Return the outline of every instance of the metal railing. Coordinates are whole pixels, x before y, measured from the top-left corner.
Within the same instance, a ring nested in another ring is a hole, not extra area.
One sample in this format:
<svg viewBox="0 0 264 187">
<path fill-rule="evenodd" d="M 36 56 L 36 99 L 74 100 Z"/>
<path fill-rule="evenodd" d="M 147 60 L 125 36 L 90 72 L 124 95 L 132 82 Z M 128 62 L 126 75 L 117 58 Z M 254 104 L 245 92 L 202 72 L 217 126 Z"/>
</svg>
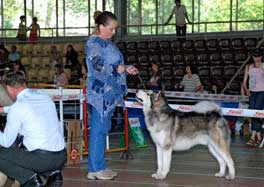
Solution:
<svg viewBox="0 0 264 187">
<path fill-rule="evenodd" d="M 264 30 L 264 20 L 241 20 L 239 21 L 221 21 L 199 22 L 194 22 L 187 25 L 192 28 L 188 33 L 206 33 L 210 32 L 209 27 L 218 24 L 224 24 L 228 25 L 228 30 L 221 30 L 218 32 L 229 32 L 234 31 L 251 30 Z M 131 36 L 154 35 L 167 35 L 176 33 L 175 24 L 163 25 L 165 24 L 149 24 L 135 25 L 137 24 L 131 25 L 123 25 L 119 27 L 118 32 L 118 36 Z M 94 31 L 94 27 L 66 27 L 64 28 L 41 28 L 41 37 L 47 37 L 51 38 L 64 37 L 88 36 Z M 2 38 L 15 38 L 17 34 L 17 29 L 9 28 L 4 29 L 0 29 L 0 33 Z M 256 24 L 255 28 L 242 29 L 240 30 L 238 28 L 239 24 L 243 24 L 241 23 Z M 122 31 L 123 33 L 119 32 Z"/>
</svg>

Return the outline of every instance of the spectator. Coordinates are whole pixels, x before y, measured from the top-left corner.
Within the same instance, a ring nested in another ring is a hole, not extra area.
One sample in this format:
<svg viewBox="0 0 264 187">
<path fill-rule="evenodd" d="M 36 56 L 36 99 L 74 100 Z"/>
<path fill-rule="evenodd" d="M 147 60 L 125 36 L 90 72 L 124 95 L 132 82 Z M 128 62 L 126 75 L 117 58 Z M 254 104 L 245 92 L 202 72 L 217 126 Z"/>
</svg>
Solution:
<svg viewBox="0 0 264 187">
<path fill-rule="evenodd" d="M 4 132 L 0 132 L 0 144 L 2 147 L 0 150 L 0 171 L 8 176 L 17 180 L 25 187 L 43 186 L 39 174 L 53 171 L 52 174 L 49 178 L 48 182 L 62 183 L 61 170 L 67 158 L 64 139 L 58 118 L 55 105 L 49 96 L 45 93 L 27 88 L 24 75 L 20 72 L 12 72 L 7 75 L 5 80 L 6 88 L 8 94 L 14 102 L 10 107 L 1 107 L 0 112 L 7 112 L 7 123 Z M 15 141 L 18 135 L 24 136 L 22 141 L 25 148 L 10 147 Z M 60 176 L 60 180 L 56 177 L 59 180 L 54 181 L 55 177 L 56 176 Z"/>
<path fill-rule="evenodd" d="M 55 67 L 54 83 L 55 84 L 58 86 L 61 86 L 68 85 L 68 78 L 64 71 L 64 69 L 62 64 L 56 64 Z"/>
<path fill-rule="evenodd" d="M 172 10 L 171 14 L 168 19 L 165 25 L 169 24 L 169 23 L 172 18 L 174 14 L 176 18 L 176 32 L 177 36 L 186 36 L 186 29 L 187 31 L 186 20 L 184 19 L 187 19 L 188 23 L 191 23 L 188 17 L 187 11 L 185 6 L 183 5 L 181 5 L 181 0 L 175 0 L 175 4 L 176 4 Z"/>
<path fill-rule="evenodd" d="M 264 106 L 264 67 L 262 61 L 262 57 L 263 55 L 260 49 L 256 48 L 253 52 L 253 62 L 245 67 L 245 70 L 243 82 L 243 87 L 245 91 L 247 96 L 249 96 L 249 107 L 250 109 L 263 110 Z M 251 125 L 251 137 L 249 141 L 246 144 L 250 146 L 256 146 L 260 144 L 262 138 L 261 135 L 261 127 L 262 121 L 258 118 L 252 118 Z M 247 80 L 249 84 L 247 88 Z"/>
<path fill-rule="evenodd" d="M 37 20 L 38 22 L 37 17 L 33 17 L 32 22 L 32 23 L 29 28 L 30 30 L 30 43 L 34 44 L 37 43 L 38 39 L 40 36 L 40 27 L 38 23 L 37 24 Z"/>
<path fill-rule="evenodd" d="M 11 51 L 8 56 L 8 61 L 10 62 L 14 62 L 19 61 L 21 57 L 20 56 L 20 55 L 17 51 L 17 47 L 16 46 L 12 46 L 11 49 Z"/>
<path fill-rule="evenodd" d="M 79 85 L 80 80 L 81 76 L 81 66 L 78 64 L 72 68 L 71 71 L 70 77 L 69 84 L 73 84 L 77 85 L 75 84 Z"/>
<path fill-rule="evenodd" d="M 72 45 L 68 45 L 66 51 L 67 49 L 66 54 L 66 61 L 65 68 L 71 68 L 71 69 L 79 63 L 78 58 L 78 54 L 75 49 L 74 49 Z"/>
<path fill-rule="evenodd" d="M 8 62 L 9 51 L 5 48 L 4 44 L 0 44 L 0 64 L 3 64 Z"/>
<path fill-rule="evenodd" d="M 192 65 L 186 65 L 185 67 L 186 73 L 183 78 L 179 86 L 179 88 L 184 90 L 186 92 L 199 92 L 201 90 L 202 86 L 199 76 L 195 73 L 195 67 Z"/>
<path fill-rule="evenodd" d="M 25 24 L 26 18 L 23 14 L 21 17 L 20 15 L 20 22 L 18 30 L 17 37 L 19 41 L 26 41 L 27 39 L 27 28 Z"/>
<path fill-rule="evenodd" d="M 211 89 L 211 93 L 213 94 L 217 94 L 219 92 L 218 89 L 218 88 L 216 84 L 212 84 Z"/>
<path fill-rule="evenodd" d="M 150 79 L 148 83 L 147 82 L 147 86 L 148 86 L 150 90 L 161 90 L 161 73 L 157 64 L 153 63 L 152 64 L 152 70 Z"/>
<path fill-rule="evenodd" d="M 51 69 L 55 69 L 55 65 L 57 64 L 61 64 L 63 63 L 63 59 L 61 53 L 58 51 L 56 46 L 52 45 L 50 49 L 50 53 L 49 57 L 50 67 Z"/>
<path fill-rule="evenodd" d="M 115 34 L 117 26 L 117 18 L 112 12 L 104 11 L 96 18 L 96 26 L 97 32 L 88 39 L 86 46 L 86 50 L 87 54 L 86 61 L 88 68 L 87 98 L 87 102 L 92 105 L 92 120 L 90 126 L 89 148 L 88 163 L 88 173 L 87 178 L 92 180 L 97 179 L 107 180 L 108 179 L 113 179 L 118 173 L 106 168 L 106 165 L 104 157 L 106 137 L 111 128 L 111 118 L 117 104 L 120 104 L 124 106 L 124 102 L 123 97 L 126 92 L 127 87 L 126 84 L 126 74 L 137 74 L 138 72 L 134 66 L 125 67 L 122 54 L 116 46 L 111 40 L 112 36 Z"/>
<path fill-rule="evenodd" d="M 17 61 L 13 64 L 13 68 L 15 72 L 19 71 L 23 73 L 24 75 L 25 76 L 26 76 L 26 72 L 24 67 L 22 63 L 20 62 L 22 61 L 17 60 L 19 61 Z"/>
</svg>

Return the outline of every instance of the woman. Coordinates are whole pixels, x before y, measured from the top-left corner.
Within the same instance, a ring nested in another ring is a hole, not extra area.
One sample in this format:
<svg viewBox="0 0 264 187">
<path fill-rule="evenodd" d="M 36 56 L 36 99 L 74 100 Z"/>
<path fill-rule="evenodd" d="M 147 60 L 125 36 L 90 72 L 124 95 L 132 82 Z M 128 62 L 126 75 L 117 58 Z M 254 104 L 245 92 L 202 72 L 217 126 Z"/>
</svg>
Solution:
<svg viewBox="0 0 264 187">
<path fill-rule="evenodd" d="M 245 70 L 243 82 L 243 87 L 246 91 L 246 95 L 249 96 L 249 107 L 250 109 L 263 110 L 264 104 L 264 68 L 262 62 L 262 52 L 257 47 L 253 52 L 253 63 L 250 64 L 245 67 Z M 245 144 L 252 146 L 256 146 L 260 144 L 262 138 L 261 135 L 261 120 L 258 118 L 252 118 L 251 125 L 251 139 Z M 247 83 L 249 83 L 249 88 L 247 88 Z"/>
<path fill-rule="evenodd" d="M 147 84 L 150 90 L 161 90 L 161 71 L 160 73 L 159 68 L 157 64 L 153 63 L 152 66 L 152 70 L 151 77 L 148 83 Z"/>
<path fill-rule="evenodd" d="M 199 76 L 195 73 L 195 70 L 193 66 L 191 65 L 186 65 L 185 67 L 186 73 L 183 78 L 179 86 L 179 88 L 181 88 L 186 92 L 199 92 L 201 90 L 202 86 Z"/>
<path fill-rule="evenodd" d="M 87 102 L 92 105 L 92 116 L 89 145 L 88 170 L 87 179 L 111 179 L 118 174 L 109 169 L 107 169 L 104 157 L 106 135 L 111 128 L 111 118 L 117 104 L 124 105 L 123 97 L 126 92 L 127 87 L 126 84 L 126 74 L 137 74 L 138 72 L 134 66 L 125 67 L 122 54 L 111 40 L 112 36 L 115 34 L 117 25 L 117 18 L 113 13 L 106 11 L 100 14 L 96 19 L 96 26 L 97 32 L 88 39 L 86 46 L 87 57 L 86 61 L 88 69 L 87 96 Z"/>
<path fill-rule="evenodd" d="M 72 68 L 76 66 L 79 62 L 78 58 L 78 54 L 76 50 L 74 49 L 72 45 L 68 45 L 66 50 L 67 50 L 65 57 L 66 55 L 66 61 L 65 68 Z"/>
</svg>

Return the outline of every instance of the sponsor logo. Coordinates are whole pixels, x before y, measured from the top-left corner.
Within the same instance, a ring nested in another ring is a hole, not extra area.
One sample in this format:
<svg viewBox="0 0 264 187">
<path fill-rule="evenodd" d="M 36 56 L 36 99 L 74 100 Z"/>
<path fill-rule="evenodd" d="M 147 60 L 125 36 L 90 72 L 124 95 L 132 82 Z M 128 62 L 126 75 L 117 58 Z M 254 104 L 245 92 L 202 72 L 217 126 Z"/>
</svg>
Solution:
<svg viewBox="0 0 264 187">
<path fill-rule="evenodd" d="M 62 96 L 56 95 L 58 96 L 53 96 L 53 99 L 56 100 L 61 100 L 62 98 Z"/>
<path fill-rule="evenodd" d="M 264 117 L 264 112 L 259 112 L 258 110 L 255 114 L 256 117 Z"/>
<path fill-rule="evenodd" d="M 243 110 L 239 110 L 231 109 L 227 111 L 227 114 L 232 115 L 242 115 L 243 114 Z"/>
<path fill-rule="evenodd" d="M 189 111 L 193 108 L 190 106 L 179 106 L 178 109 L 184 111 Z"/>
<path fill-rule="evenodd" d="M 71 151 L 70 156 L 70 160 L 76 160 L 77 159 L 79 154 L 78 153 L 77 149 L 73 148 Z"/>
</svg>

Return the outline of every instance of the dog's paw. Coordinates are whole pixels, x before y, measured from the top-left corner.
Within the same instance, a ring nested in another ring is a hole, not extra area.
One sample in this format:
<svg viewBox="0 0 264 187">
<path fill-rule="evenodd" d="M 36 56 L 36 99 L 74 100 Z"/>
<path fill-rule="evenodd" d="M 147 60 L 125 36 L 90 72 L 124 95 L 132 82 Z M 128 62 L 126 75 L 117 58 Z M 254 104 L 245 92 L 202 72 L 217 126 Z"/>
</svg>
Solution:
<svg viewBox="0 0 264 187">
<path fill-rule="evenodd" d="M 224 177 L 225 174 L 223 173 L 217 172 L 219 173 L 215 173 L 215 177 Z"/>
<path fill-rule="evenodd" d="M 154 173 L 153 175 L 152 173 L 152 178 L 159 179 L 157 180 L 162 180 L 166 178 L 166 176 L 161 174 L 162 173 Z"/>
<path fill-rule="evenodd" d="M 231 175 L 226 175 L 225 179 L 226 178 L 228 180 L 234 180 L 235 178 L 235 176 Z"/>
</svg>

